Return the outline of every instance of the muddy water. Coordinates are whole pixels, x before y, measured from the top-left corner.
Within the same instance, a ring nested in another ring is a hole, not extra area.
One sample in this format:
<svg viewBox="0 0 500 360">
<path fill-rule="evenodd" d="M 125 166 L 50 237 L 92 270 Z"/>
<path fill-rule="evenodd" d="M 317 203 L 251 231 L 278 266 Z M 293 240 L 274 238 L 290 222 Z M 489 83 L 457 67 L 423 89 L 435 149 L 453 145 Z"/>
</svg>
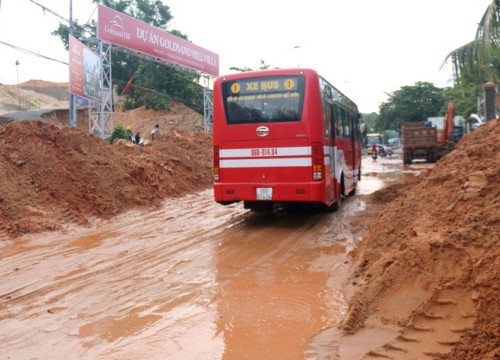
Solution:
<svg viewBox="0 0 500 360">
<path fill-rule="evenodd" d="M 314 358 L 325 340 L 317 334 L 339 322 L 347 308 L 342 282 L 349 265 L 346 255 L 360 240 L 364 233 L 351 227 L 349 220 L 367 206 L 363 196 L 376 190 L 405 173 L 399 160 L 395 158 L 372 162 L 366 159 L 359 194 L 346 200 L 338 213 L 278 213 L 265 215 L 248 212 L 240 204 L 223 207 L 213 202 L 211 190 L 166 202 L 161 210 L 150 212 L 132 212 L 109 221 L 101 221 L 87 229 L 70 228 L 63 232 L 32 236 L 1 243 L 0 322 L 0 341 L 3 358 L 20 359 L 36 358 L 175 359 L 293 359 Z"/>
</svg>

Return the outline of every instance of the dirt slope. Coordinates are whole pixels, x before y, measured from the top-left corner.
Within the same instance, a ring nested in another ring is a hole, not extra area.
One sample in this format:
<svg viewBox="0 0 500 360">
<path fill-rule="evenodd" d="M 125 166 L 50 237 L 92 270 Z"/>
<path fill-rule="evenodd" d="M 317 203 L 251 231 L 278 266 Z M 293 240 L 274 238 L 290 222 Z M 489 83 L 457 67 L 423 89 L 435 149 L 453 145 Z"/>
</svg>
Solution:
<svg viewBox="0 0 500 360">
<path fill-rule="evenodd" d="M 40 80 L 33 80 L 18 85 L 4 85 L 0 84 L 0 118 L 8 113 L 26 110 L 53 109 L 56 108 L 68 108 L 68 84 L 60 83 L 52 83 Z M 61 95 L 55 97 L 54 94 Z"/>
<path fill-rule="evenodd" d="M 355 333 L 364 326 L 375 323 L 399 326 L 399 336 L 367 354 L 365 358 L 386 357 L 400 359 L 440 358 L 455 359 L 498 359 L 500 355 L 500 280 L 500 122 L 491 121 L 463 138 L 457 149 L 444 158 L 420 178 L 416 184 L 403 187 L 371 227 L 370 231 L 354 254 L 357 265 L 355 278 L 361 285 L 351 300 L 349 312 L 342 327 L 346 333 Z M 381 190 L 376 196 L 393 196 L 397 188 Z"/>
<path fill-rule="evenodd" d="M 170 110 L 157 111 L 141 107 L 128 111 L 116 110 L 113 115 L 113 123 L 116 125 L 130 126 L 133 132 L 140 131 L 142 138 L 149 139 L 151 130 L 153 130 L 155 125 L 159 124 L 161 129 L 167 129 L 171 127 L 181 128 L 193 131 L 203 131 L 204 127 L 203 116 L 197 113 L 182 103 L 172 102 Z"/>
<path fill-rule="evenodd" d="M 195 133 L 176 128 L 163 132 L 159 139 L 144 147 L 136 146 L 123 140 L 111 145 L 96 137 L 76 128 L 64 127 L 39 121 L 10 122 L 0 130 L 0 227 L 0 239 L 38 231 L 58 229 L 66 222 L 86 224 L 95 217 L 108 218 L 130 208 L 158 206 L 167 197 L 181 195 L 194 190 L 205 188 L 211 184 L 211 161 L 212 157 L 211 136 L 204 132 Z"/>
</svg>

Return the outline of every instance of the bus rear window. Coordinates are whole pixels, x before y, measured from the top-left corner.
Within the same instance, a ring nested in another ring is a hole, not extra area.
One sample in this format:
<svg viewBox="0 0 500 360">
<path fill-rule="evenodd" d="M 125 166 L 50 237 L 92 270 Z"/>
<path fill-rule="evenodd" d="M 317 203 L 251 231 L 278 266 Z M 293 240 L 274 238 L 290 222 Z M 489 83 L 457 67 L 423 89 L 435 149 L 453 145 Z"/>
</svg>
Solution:
<svg viewBox="0 0 500 360">
<path fill-rule="evenodd" d="M 278 77 L 267 77 L 235 80 L 226 82 L 222 84 L 222 90 L 225 113 L 228 124 L 235 124 L 269 122 L 277 122 L 300 121 L 301 117 L 304 94 L 304 78 L 299 76 L 282 76 Z"/>
</svg>

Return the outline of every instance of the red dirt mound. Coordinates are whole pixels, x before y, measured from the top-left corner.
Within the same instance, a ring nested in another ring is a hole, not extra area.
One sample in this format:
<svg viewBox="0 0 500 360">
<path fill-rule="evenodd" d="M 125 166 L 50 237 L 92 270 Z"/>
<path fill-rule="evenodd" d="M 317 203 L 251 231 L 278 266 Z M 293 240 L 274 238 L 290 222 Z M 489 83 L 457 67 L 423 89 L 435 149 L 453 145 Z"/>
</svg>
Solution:
<svg viewBox="0 0 500 360">
<path fill-rule="evenodd" d="M 500 121 L 491 121 L 465 136 L 454 151 L 447 155 L 429 171 L 422 175 L 416 184 L 404 187 L 396 196 L 393 189 L 380 191 L 379 197 L 386 191 L 396 200 L 386 206 L 378 219 L 374 221 L 368 234 L 353 254 L 358 264 L 355 275 L 357 283 L 362 284 L 350 301 L 350 309 L 342 327 L 346 333 L 355 333 L 369 322 L 399 327 L 399 336 L 369 353 L 370 358 L 376 356 L 400 358 L 406 353 L 418 354 L 413 358 L 485 359 L 498 359 L 500 355 L 500 249 L 498 245 L 500 238 Z"/>
<path fill-rule="evenodd" d="M 177 196 L 210 186 L 212 182 L 212 156 L 211 135 L 206 133 L 194 133 L 174 128 L 164 131 L 160 138 L 145 147 L 140 147 L 124 141 L 119 141 L 112 145 L 97 137 L 75 128 L 59 126 L 39 121 L 12 122 L 0 129 L 0 225 L 0 239 L 17 236 L 27 233 L 58 229 L 66 222 L 86 224 L 93 218 L 108 218 L 128 209 L 155 206 L 159 206 L 166 197 Z"/>
</svg>

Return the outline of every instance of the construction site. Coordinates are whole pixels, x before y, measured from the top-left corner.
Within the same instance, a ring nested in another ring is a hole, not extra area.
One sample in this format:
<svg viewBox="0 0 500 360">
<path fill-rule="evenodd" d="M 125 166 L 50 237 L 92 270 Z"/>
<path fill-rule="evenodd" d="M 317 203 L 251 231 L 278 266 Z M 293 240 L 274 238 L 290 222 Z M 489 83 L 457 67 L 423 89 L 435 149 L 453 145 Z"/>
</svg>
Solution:
<svg viewBox="0 0 500 360">
<path fill-rule="evenodd" d="M 5 114 L 20 106 L 17 96 L 7 102 L 8 94 L 24 88 L 0 86 L 0 184 L 0 244 L 2 280 L 0 287 L 0 341 L 4 358 L 269 359 L 498 359 L 500 355 L 499 312 L 500 164 L 500 123 L 494 119 L 463 136 L 454 149 L 435 162 L 416 161 L 404 166 L 401 152 L 375 162 L 365 155 L 358 194 L 345 200 L 340 211 L 333 213 L 276 212 L 266 215 L 245 210 L 240 203 L 224 207 L 213 202 L 212 183 L 213 150 L 211 133 L 203 131 L 203 116 L 176 102 L 168 112 L 140 109 L 114 112 L 114 123 L 147 134 L 159 123 L 162 135 L 139 147 L 123 139 L 110 143 L 89 132 L 85 112 L 79 112 L 77 127 L 68 126 L 67 99 L 31 93 L 29 103 L 39 102 L 40 114 L 28 119 L 15 119 Z M 38 80 L 38 86 L 55 87 L 62 86 Z"/>
</svg>

